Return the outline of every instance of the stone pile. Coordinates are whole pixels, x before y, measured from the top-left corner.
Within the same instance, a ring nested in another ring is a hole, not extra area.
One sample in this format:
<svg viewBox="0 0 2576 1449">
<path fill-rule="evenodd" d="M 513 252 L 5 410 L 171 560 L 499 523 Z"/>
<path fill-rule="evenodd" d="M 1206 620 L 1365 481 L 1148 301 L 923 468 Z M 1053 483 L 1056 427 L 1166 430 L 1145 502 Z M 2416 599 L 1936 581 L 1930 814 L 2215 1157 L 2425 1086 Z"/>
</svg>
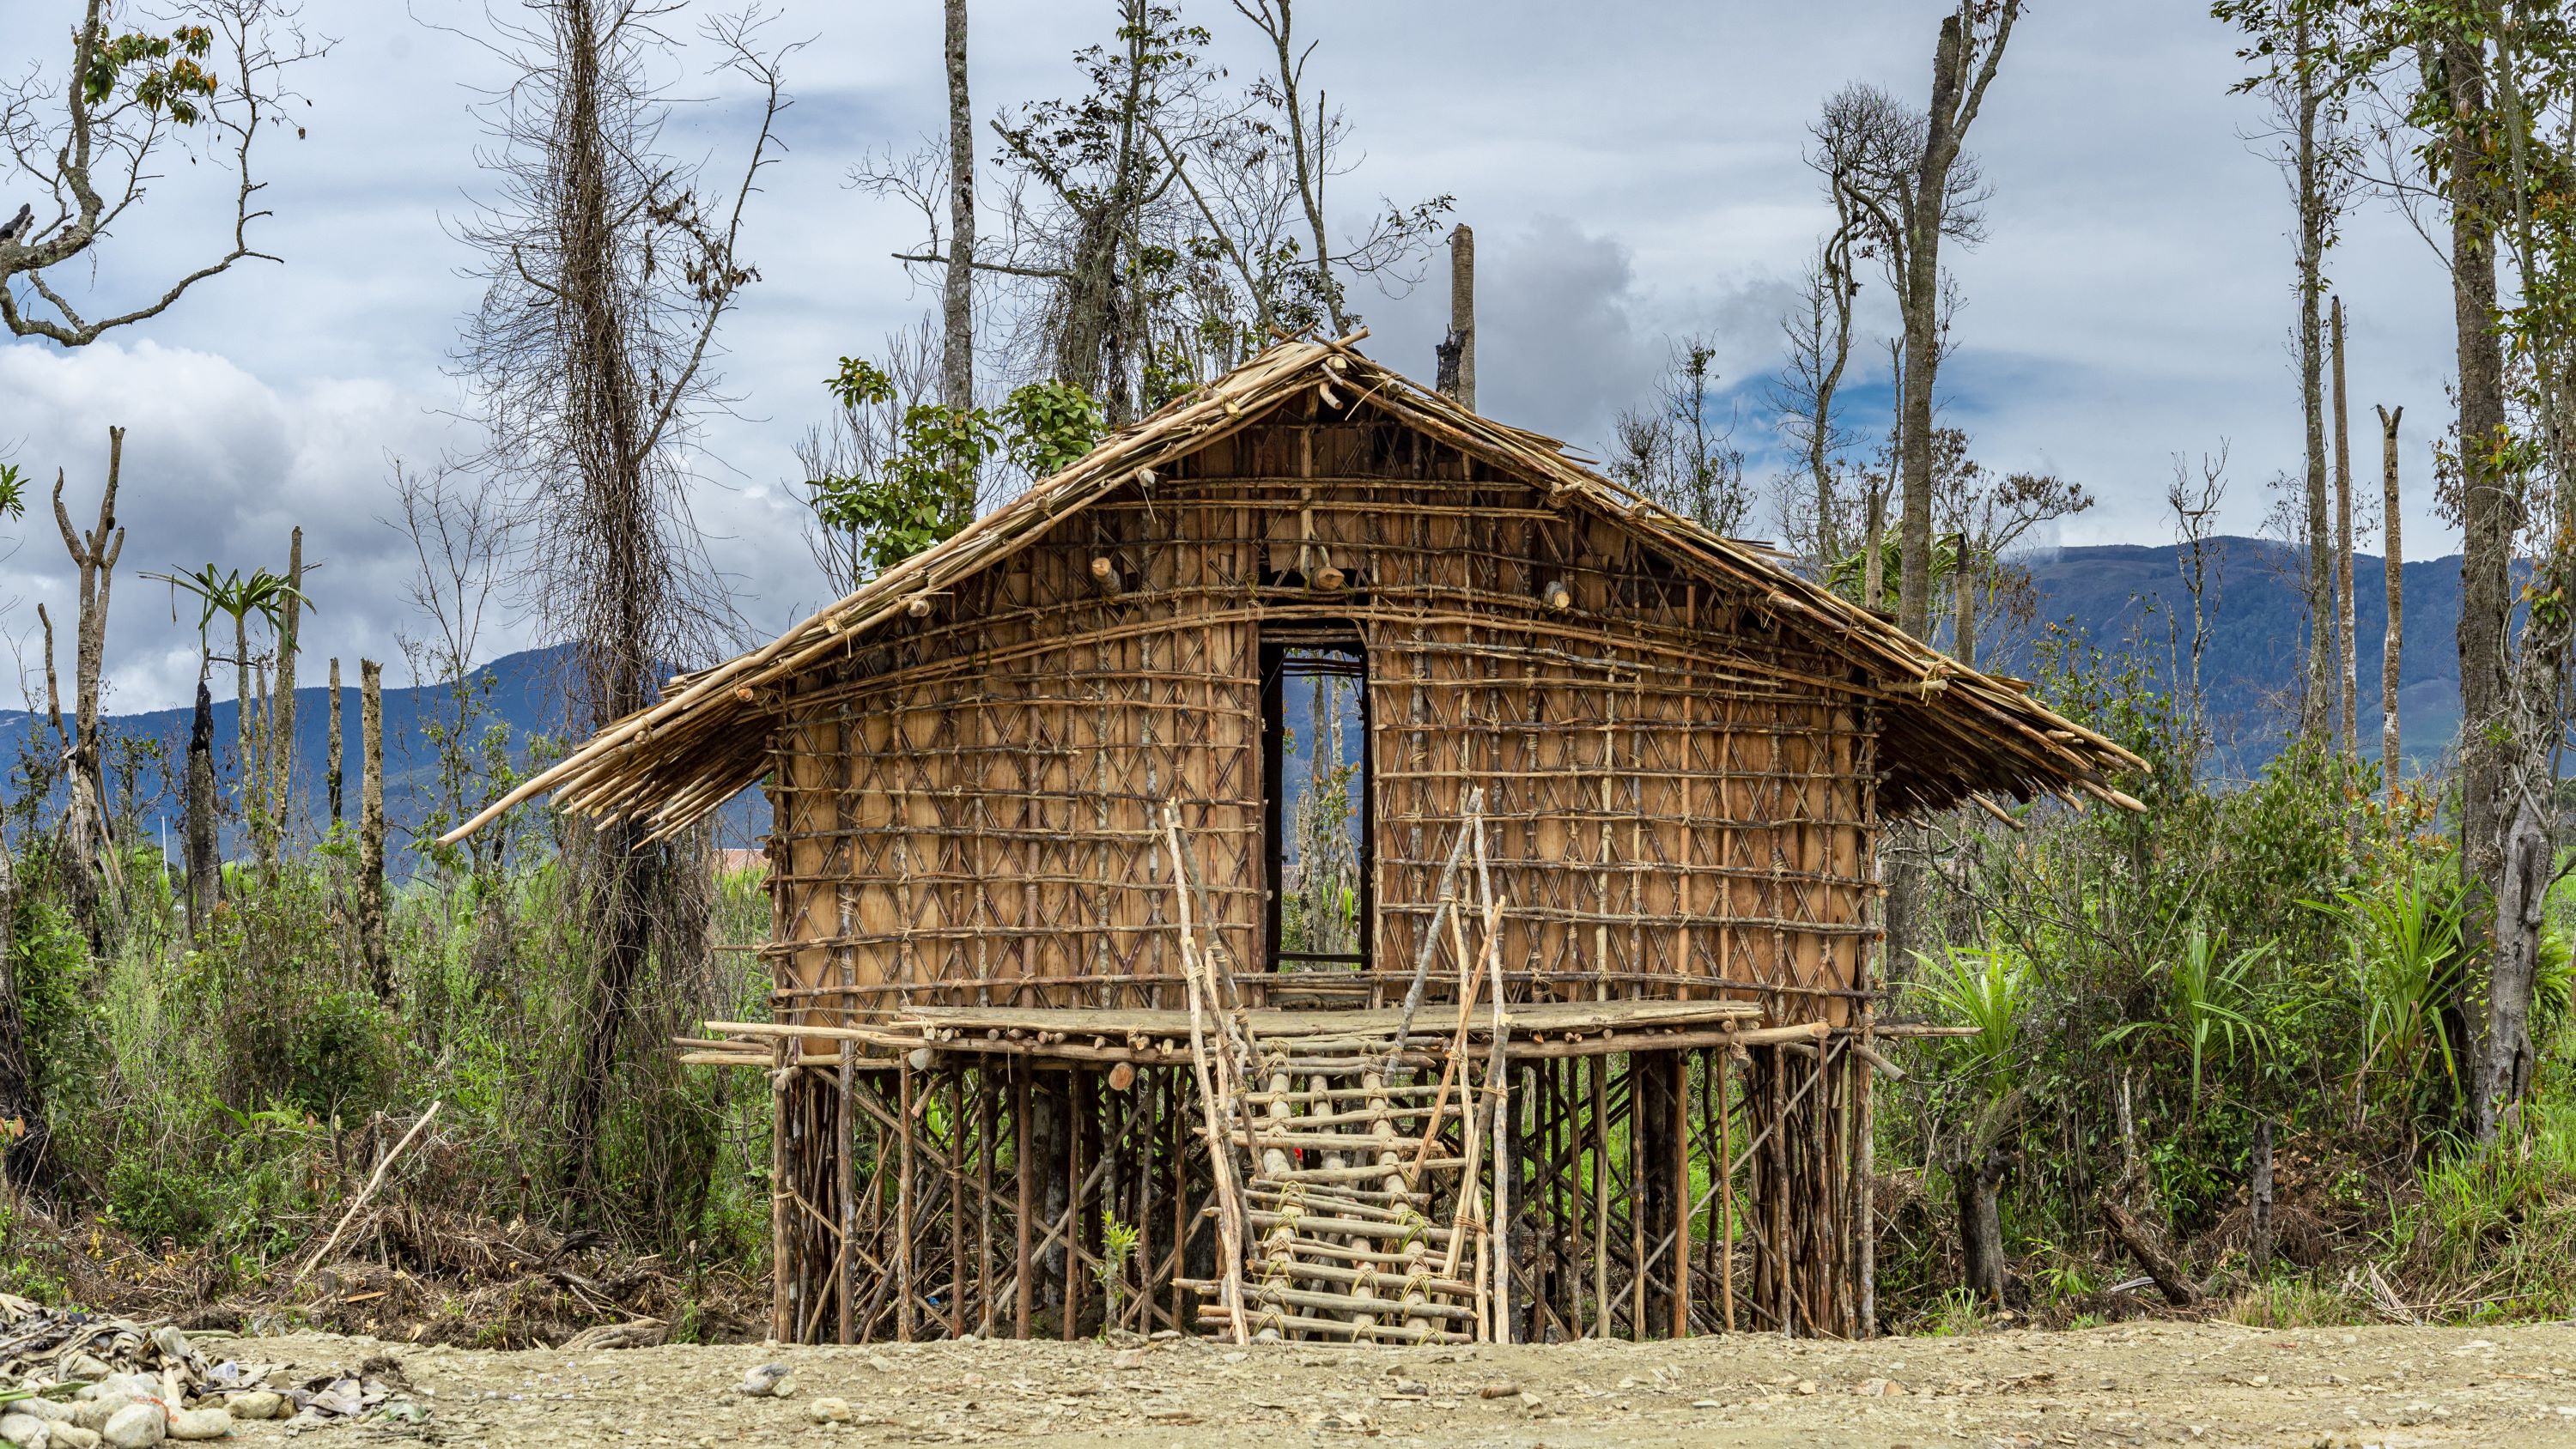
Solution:
<svg viewBox="0 0 2576 1449">
<path fill-rule="evenodd" d="M 74 1309 L 51 1308 L 0 1293 L 0 1443 L 19 1449 L 139 1449 L 165 1442 L 223 1439 L 238 1420 L 290 1419 L 289 1430 L 380 1415 L 410 1423 L 426 1417 L 425 1409 L 412 1403 L 398 1362 L 372 1359 L 355 1374 L 330 1373 L 290 1383 L 285 1366 L 230 1359 L 214 1360 L 172 1326 L 146 1328 L 130 1320 Z"/>
</svg>

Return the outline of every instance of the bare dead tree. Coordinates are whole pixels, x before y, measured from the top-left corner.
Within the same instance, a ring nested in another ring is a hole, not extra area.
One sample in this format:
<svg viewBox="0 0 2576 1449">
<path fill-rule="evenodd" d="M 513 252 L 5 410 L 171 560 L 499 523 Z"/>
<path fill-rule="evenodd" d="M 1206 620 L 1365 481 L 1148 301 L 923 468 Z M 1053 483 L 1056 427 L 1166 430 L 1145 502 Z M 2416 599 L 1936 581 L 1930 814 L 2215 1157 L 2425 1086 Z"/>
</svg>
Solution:
<svg viewBox="0 0 2576 1449">
<path fill-rule="evenodd" d="M 2084 485 L 2048 471 L 1996 471 L 1970 457 L 1970 440 L 1961 429 L 1939 428 L 1930 443 L 1934 464 L 1934 519 L 1941 534 L 1954 538 L 1954 593 L 1965 605 L 1954 604 L 1954 614 L 1969 620 L 1963 635 L 1954 621 L 1953 654 L 1972 664 L 1976 637 L 1988 634 L 2001 649 L 2012 647 L 2007 630 L 2031 625 L 2037 618 L 2039 595 L 2018 552 L 2035 531 L 2089 509 L 2095 501 Z"/>
<path fill-rule="evenodd" d="M 339 657 L 330 658 L 328 671 L 327 792 L 331 826 L 335 831 L 344 820 L 344 752 L 342 678 Z"/>
<path fill-rule="evenodd" d="M 2304 513 L 2299 542 L 2305 562 L 2302 589 L 2310 624 L 2299 698 L 2299 731 L 2314 739 L 2332 739 L 2338 720 L 2337 536 L 2334 529 L 2327 425 L 2326 258 L 2358 180 L 2358 152 L 2327 52 L 2330 42 L 2316 5 L 2309 0 L 2225 0 L 2216 8 L 2257 42 L 2246 54 L 2268 59 L 2266 71 L 2239 87 L 2260 92 L 2270 105 L 2269 126 L 2247 139 L 2280 170 L 2294 210 L 2293 288 L 2298 308 L 2294 334 L 2304 441 Z"/>
<path fill-rule="evenodd" d="M 2178 571 L 2191 608 L 2191 633 L 2187 656 L 2188 704 L 2194 756 L 2212 742 L 2202 670 L 2212 623 L 2219 609 L 2224 582 L 2225 544 L 2216 536 L 2217 518 L 2224 501 L 2229 445 L 2222 439 L 2216 454 L 2202 454 L 2196 468 L 2177 453 L 2165 501 L 2175 520 Z"/>
<path fill-rule="evenodd" d="M 1448 242 L 1451 261 L 1450 312 L 1448 328 L 1435 353 L 1435 373 L 1439 390 L 1455 399 L 1472 412 L 1476 399 L 1474 233 L 1462 222 L 1451 229 Z"/>
<path fill-rule="evenodd" d="M 356 896 L 355 924 L 360 956 L 378 1000 L 391 1004 L 397 994 L 386 936 L 385 830 L 381 666 L 376 660 L 360 660 L 361 721 L 361 782 L 358 878 Z"/>
<path fill-rule="evenodd" d="M 291 531 L 288 570 L 277 623 L 272 702 L 267 719 L 266 784 L 260 793 L 258 825 L 264 857 L 272 867 L 278 862 L 291 816 L 295 755 L 294 723 L 296 674 L 305 569 L 300 525 Z"/>
<path fill-rule="evenodd" d="M 1615 419 L 1610 473 L 1637 493 L 1719 534 L 1740 533 L 1752 511 L 1752 499 L 1744 479 L 1742 451 L 1732 444 L 1734 417 L 1716 418 L 1714 348 L 1706 337 L 1696 335 L 1671 344 L 1667 365 L 1656 381 L 1656 398 L 1643 409 L 1624 409 Z"/>
<path fill-rule="evenodd" d="M 1925 118 L 1917 170 L 1902 215 L 1880 223 L 1883 233 L 1901 238 L 1904 251 L 1896 289 L 1905 327 L 1906 357 L 1902 387 L 1903 447 L 1900 457 L 1901 490 L 1899 624 L 1919 638 L 1928 635 L 1932 538 L 1931 435 L 1940 347 L 1938 317 L 1942 304 L 1941 241 L 1956 235 L 1948 213 L 1954 194 L 1952 179 L 1966 139 L 1999 66 L 2020 11 L 2020 0 L 1965 0 L 1942 23 L 1935 51 L 1931 96 Z"/>
<path fill-rule="evenodd" d="M 2357 711 L 2357 665 L 2354 610 L 2354 540 L 2348 404 L 2346 385 L 2344 314 L 2339 295 L 2331 303 L 2330 331 L 2335 516 L 2334 566 L 2333 579 L 2337 688 L 2340 710 L 2338 733 L 2348 762 L 2357 762 L 2359 755 Z"/>
<path fill-rule="evenodd" d="M 51 499 L 60 536 L 77 571 L 77 600 L 74 708 L 71 729 L 66 733 L 55 678 L 52 620 L 39 604 L 45 639 L 49 713 L 62 755 L 68 797 L 61 832 L 68 885 L 78 917 L 95 950 L 104 948 L 104 926 L 99 884 L 121 890 L 106 800 L 101 738 L 100 697 L 104 679 L 104 647 L 113 574 L 126 535 L 114 512 L 120 479 L 124 428 L 110 427 L 107 475 L 94 528 L 77 530 L 63 499 L 66 480 L 60 469 Z"/>
<path fill-rule="evenodd" d="M 390 481 L 400 516 L 381 520 L 409 543 L 414 563 L 404 588 L 415 618 L 428 621 L 427 633 L 397 628 L 396 637 L 415 685 L 435 689 L 439 696 L 429 808 L 418 831 L 428 841 L 477 813 L 507 786 L 484 771 L 480 729 L 491 709 L 475 670 L 488 624 L 507 580 L 510 501 L 489 480 L 468 476 L 447 460 L 424 468 L 389 459 Z M 478 834 L 453 857 L 433 853 L 443 871 L 459 864 L 486 869 L 500 864 L 512 833 L 507 826 Z"/>
<path fill-rule="evenodd" d="M 1854 84 L 1831 96 L 1811 133 L 1816 146 L 1811 161 L 1836 196 L 1837 214 L 1851 216 L 1856 232 L 1853 258 L 1876 258 L 1897 299 L 1902 328 L 1891 344 L 1891 373 L 1896 402 L 1890 432 L 1889 502 L 1908 510 L 1900 522 L 1900 622 L 1906 568 L 1929 572 L 1929 456 L 1908 440 L 1918 432 L 1930 448 L 1931 387 L 1949 347 L 1949 324 L 1958 302 L 1955 285 L 1938 267 L 1937 246 L 1944 239 L 1971 246 L 1984 237 L 1982 206 L 1988 194 L 1974 157 L 1964 152 L 1962 116 L 1974 115 L 1953 89 L 1947 143 L 1935 168 L 1932 118 L 1875 86 Z M 1936 54 L 1936 99 L 1944 94 L 1941 79 L 1967 63 L 1950 38 Z M 1917 627 L 1929 629 L 1929 579 L 1917 579 Z M 1923 513 L 1921 538 L 1908 534 L 1919 463 Z M 1979 100 L 1993 70 L 1988 65 L 1969 93 Z M 1908 564 L 1905 551 L 1919 543 L 1923 557 Z M 1945 19 L 1943 35 L 1951 38 L 1960 16 Z M 1991 62 L 1999 62 L 2000 30 L 1992 41 Z M 1922 191 L 1928 177 L 1938 193 L 1927 201 Z M 1915 414 L 1918 380 L 1922 405 L 1920 420 Z"/>
<path fill-rule="evenodd" d="M 1834 403 L 1849 361 L 1852 341 L 1852 305 L 1857 287 L 1851 276 L 1849 238 L 1839 229 L 1823 242 L 1801 281 L 1799 303 L 1781 320 L 1789 359 L 1767 393 L 1784 437 L 1796 447 L 1806 473 L 1804 490 L 1784 489 L 1780 501 L 1786 543 L 1818 572 L 1829 571 L 1852 546 L 1849 518 L 1855 503 L 1839 460 L 1852 441 L 1850 429 L 1838 421 Z"/>
<path fill-rule="evenodd" d="M 2382 431 L 2384 568 L 2386 603 L 2382 666 L 2382 773 L 2393 806 L 2402 762 L 2399 710 L 2400 669 L 2402 650 L 2403 593 L 2399 455 L 2398 438 L 2403 408 L 2376 407 Z M 2396 829 L 2396 814 L 2391 810 L 2391 828 Z"/>
<path fill-rule="evenodd" d="M 213 754 L 213 710 L 208 678 L 212 655 L 202 655 L 185 763 L 182 834 L 188 896 L 187 909 L 192 943 L 206 945 L 221 892 L 221 864 L 218 821 L 220 806 Z"/>
<path fill-rule="evenodd" d="M 945 0 L 945 66 L 949 100 L 948 156 L 950 251 L 943 283 L 943 344 L 941 402 L 954 411 L 973 407 L 973 259 L 975 251 L 974 132 L 968 77 L 968 17 L 966 0 Z"/>
<path fill-rule="evenodd" d="M 193 287 L 247 259 L 277 260 L 251 246 L 249 230 L 269 213 L 259 207 L 253 154 L 262 135 L 290 125 L 286 72 L 328 50 L 302 33 L 295 7 L 272 0 L 186 0 L 154 21 L 167 30 L 125 30 L 110 0 L 86 0 L 64 72 L 36 65 L 0 89 L 0 143 L 9 153 L 0 193 L 14 180 L 44 195 L 47 205 L 20 228 L 0 235 L 0 319 L 13 335 L 78 346 L 166 311 Z M 162 286 L 159 295 L 101 316 L 87 316 L 54 277 L 99 270 L 107 238 L 142 202 L 161 168 L 177 158 L 194 165 L 203 156 L 233 171 L 230 240 L 213 258 Z"/>
<path fill-rule="evenodd" d="M 673 48 L 662 27 L 681 10 L 676 0 L 530 0 L 486 42 L 512 70 L 512 82 L 480 110 L 494 141 L 486 161 L 498 191 L 465 232 L 484 257 L 485 301 L 468 326 L 458 363 L 478 396 L 491 444 L 479 464 L 513 494 L 520 528 L 515 578 L 535 615 L 574 647 L 569 695 L 577 728 L 596 729 L 651 703 L 666 669 L 716 652 L 728 612 L 688 506 L 685 445 L 704 410 L 721 404 L 712 364 L 718 327 L 757 275 L 739 252 L 748 200 L 773 157 L 784 51 L 763 52 L 752 16 L 720 17 L 703 28 L 724 73 L 760 98 L 760 119 L 741 172 L 708 201 L 703 172 L 668 158 L 658 138 L 670 106 L 652 70 Z M 579 927 L 590 964 L 584 1027 L 561 1103 L 562 1182 L 586 1202 L 615 1077 L 647 1035 L 647 1015 L 682 1016 L 704 989 L 709 879 L 706 837 L 657 843 L 641 825 L 566 823 L 564 844 L 582 893 Z"/>
</svg>

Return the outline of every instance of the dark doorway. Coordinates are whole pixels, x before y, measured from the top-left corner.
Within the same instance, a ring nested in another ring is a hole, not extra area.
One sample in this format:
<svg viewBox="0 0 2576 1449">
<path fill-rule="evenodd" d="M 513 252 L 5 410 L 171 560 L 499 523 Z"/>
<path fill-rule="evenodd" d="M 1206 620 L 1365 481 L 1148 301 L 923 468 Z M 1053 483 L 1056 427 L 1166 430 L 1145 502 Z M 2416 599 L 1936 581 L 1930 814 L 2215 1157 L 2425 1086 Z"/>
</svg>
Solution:
<svg viewBox="0 0 2576 1449">
<path fill-rule="evenodd" d="M 1373 827 L 1366 651 L 1355 628 L 1344 624 L 1265 627 L 1260 653 L 1263 684 L 1267 890 L 1266 941 L 1272 970 L 1299 974 L 1356 973 L 1368 968 L 1372 933 L 1371 846 Z"/>
</svg>

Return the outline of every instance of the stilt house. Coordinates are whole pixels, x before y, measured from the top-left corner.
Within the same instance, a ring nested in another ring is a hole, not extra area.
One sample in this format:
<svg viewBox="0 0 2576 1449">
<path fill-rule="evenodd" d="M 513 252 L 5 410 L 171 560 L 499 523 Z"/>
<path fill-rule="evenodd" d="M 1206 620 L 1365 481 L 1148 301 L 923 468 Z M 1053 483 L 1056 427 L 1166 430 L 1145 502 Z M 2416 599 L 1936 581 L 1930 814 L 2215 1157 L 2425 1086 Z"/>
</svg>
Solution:
<svg viewBox="0 0 2576 1449">
<path fill-rule="evenodd" d="M 2128 807 L 2109 779 L 2139 762 L 2001 679 L 1967 670 L 1751 547 L 1639 499 L 1540 437 L 1482 417 L 1334 342 L 1288 341 L 1174 402 L 943 544 L 895 567 L 762 649 L 674 683 L 663 702 L 616 724 L 517 793 L 678 832 L 755 783 L 770 799 L 771 1022 L 715 1024 L 694 1057 L 767 1069 L 776 1091 L 776 1334 L 799 1342 L 1152 1329 L 1347 1340 L 1649 1336 L 1748 1328 L 1849 1335 L 1870 1322 L 1867 1132 L 1882 824 L 1970 799 L 2087 794 Z M 1300 702 L 1320 674 L 1355 692 L 1355 931 L 1332 952 L 1283 938 L 1287 774 Z"/>
</svg>

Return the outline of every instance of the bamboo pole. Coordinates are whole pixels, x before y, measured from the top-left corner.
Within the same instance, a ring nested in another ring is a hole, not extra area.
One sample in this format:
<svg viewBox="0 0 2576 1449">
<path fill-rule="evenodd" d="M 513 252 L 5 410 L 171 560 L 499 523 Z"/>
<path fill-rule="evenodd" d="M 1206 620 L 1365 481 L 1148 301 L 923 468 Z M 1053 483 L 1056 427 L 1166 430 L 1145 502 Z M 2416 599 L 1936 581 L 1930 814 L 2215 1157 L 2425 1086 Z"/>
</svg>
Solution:
<svg viewBox="0 0 2576 1449">
<path fill-rule="evenodd" d="M 1224 1306 L 1235 1343 L 1248 1346 L 1250 1341 L 1242 1276 L 1243 1250 L 1241 1230 L 1244 1216 L 1234 1188 L 1232 1154 L 1208 1049 L 1205 1016 L 1206 989 L 1201 984 L 1201 967 L 1192 924 L 1189 884 L 1183 872 L 1183 858 L 1176 814 L 1167 807 L 1163 817 L 1174 870 L 1174 896 L 1180 929 L 1180 952 L 1187 985 L 1192 1063 L 1204 1116 L 1205 1135 L 1216 1189 Z"/>
<path fill-rule="evenodd" d="M 1717 1178 L 1723 1224 L 1719 1239 L 1721 1311 L 1725 1332 L 1736 1332 L 1734 1280 L 1734 1248 L 1736 1236 L 1736 1213 L 1733 1186 L 1734 1164 L 1729 1137 L 1732 1108 L 1728 1078 L 1734 1050 L 1712 1053 L 1712 1067 L 1718 1078 L 1717 1110 L 1718 1156 L 1711 1166 Z"/>
<path fill-rule="evenodd" d="M 914 1187 L 915 1171 L 914 1110 L 915 1086 L 912 1066 L 907 1058 L 896 1067 L 899 1092 L 897 1184 L 897 1245 L 895 1257 L 896 1341 L 906 1343 L 913 1341 L 915 1239 L 914 1234 Z"/>
<path fill-rule="evenodd" d="M 837 1341 L 845 1345 L 855 1342 L 856 1326 L 853 1293 L 855 1266 L 846 1247 L 857 1231 L 854 1196 L 855 1078 L 856 1043 L 844 1039 L 839 1045 L 833 1169 L 842 1245 L 834 1276 L 833 1295 L 838 1301 Z"/>
<path fill-rule="evenodd" d="M 1014 1232 L 1015 1238 L 1014 1337 L 1020 1340 L 1030 1339 L 1034 1306 L 1034 1262 L 1031 1249 L 1033 1221 L 1033 1165 L 1031 1143 L 1033 1065 L 1026 1058 L 1014 1058 L 1011 1062 L 1013 1105 L 1014 1166 L 1016 1198 Z"/>
</svg>

